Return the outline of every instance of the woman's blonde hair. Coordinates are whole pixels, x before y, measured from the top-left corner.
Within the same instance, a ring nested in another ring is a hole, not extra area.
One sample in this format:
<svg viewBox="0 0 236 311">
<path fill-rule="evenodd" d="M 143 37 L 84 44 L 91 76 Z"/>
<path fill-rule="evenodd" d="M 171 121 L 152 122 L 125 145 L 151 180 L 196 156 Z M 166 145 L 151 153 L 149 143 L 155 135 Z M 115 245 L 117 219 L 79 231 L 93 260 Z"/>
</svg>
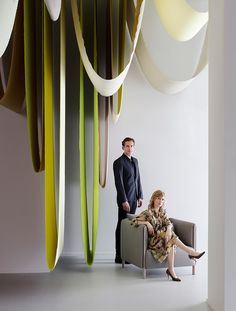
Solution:
<svg viewBox="0 0 236 311">
<path fill-rule="evenodd" d="M 154 207 L 154 202 L 156 198 L 165 197 L 165 193 L 164 192 L 160 190 L 156 190 L 152 195 L 150 200 L 148 208 L 149 207 L 151 209 L 155 208 Z"/>
</svg>

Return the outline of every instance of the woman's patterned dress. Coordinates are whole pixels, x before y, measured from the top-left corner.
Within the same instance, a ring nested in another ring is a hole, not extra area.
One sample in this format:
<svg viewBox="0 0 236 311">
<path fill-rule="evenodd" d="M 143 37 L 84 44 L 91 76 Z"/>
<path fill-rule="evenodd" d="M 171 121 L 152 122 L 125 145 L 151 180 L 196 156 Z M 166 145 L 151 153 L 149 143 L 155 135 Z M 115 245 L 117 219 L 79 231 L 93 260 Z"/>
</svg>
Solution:
<svg viewBox="0 0 236 311">
<path fill-rule="evenodd" d="M 157 214 L 154 209 L 149 208 L 141 213 L 131 221 L 135 226 L 139 226 L 138 221 L 147 221 L 153 226 L 154 230 L 154 236 L 149 235 L 148 242 L 148 247 L 151 251 L 154 257 L 158 262 L 162 263 L 167 257 L 170 252 L 172 247 L 175 245 L 175 240 L 178 238 L 172 229 L 172 235 L 170 240 L 166 244 L 165 238 L 167 226 L 172 225 L 165 211 L 162 207 Z"/>
</svg>

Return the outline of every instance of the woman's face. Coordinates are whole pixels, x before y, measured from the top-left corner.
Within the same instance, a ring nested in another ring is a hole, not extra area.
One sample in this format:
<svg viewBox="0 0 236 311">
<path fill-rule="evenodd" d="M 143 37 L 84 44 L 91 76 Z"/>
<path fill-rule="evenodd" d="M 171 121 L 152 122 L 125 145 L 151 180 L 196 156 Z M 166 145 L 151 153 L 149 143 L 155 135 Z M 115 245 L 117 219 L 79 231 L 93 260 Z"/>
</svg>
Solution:
<svg viewBox="0 0 236 311">
<path fill-rule="evenodd" d="M 159 197 L 155 198 L 154 203 L 154 208 L 159 208 L 163 206 L 165 201 L 165 198 L 162 196 L 163 197 Z"/>
</svg>

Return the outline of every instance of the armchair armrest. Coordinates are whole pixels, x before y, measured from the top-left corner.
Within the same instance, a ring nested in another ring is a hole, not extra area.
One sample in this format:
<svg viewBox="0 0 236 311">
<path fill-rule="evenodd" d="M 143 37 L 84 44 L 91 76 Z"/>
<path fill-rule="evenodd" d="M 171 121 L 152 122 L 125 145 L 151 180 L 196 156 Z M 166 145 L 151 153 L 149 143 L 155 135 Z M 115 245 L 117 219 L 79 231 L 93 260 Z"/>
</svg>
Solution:
<svg viewBox="0 0 236 311">
<path fill-rule="evenodd" d="M 122 259 L 138 266 L 139 267 L 143 267 L 144 265 L 144 260 L 148 242 L 148 234 L 147 229 L 145 225 L 140 225 L 137 227 L 134 226 L 128 218 L 121 221 L 121 257 Z"/>
<path fill-rule="evenodd" d="M 181 220 L 173 218 L 169 218 L 172 223 L 174 227 L 174 231 L 183 243 L 195 249 L 196 247 L 196 224 L 191 222 Z"/>
</svg>

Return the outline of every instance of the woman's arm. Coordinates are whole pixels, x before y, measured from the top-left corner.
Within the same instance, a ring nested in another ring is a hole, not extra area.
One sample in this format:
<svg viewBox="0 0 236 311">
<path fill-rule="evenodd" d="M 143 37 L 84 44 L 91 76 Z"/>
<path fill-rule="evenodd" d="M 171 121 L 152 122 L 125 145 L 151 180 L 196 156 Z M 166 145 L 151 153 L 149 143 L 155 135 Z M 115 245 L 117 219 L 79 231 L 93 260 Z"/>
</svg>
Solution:
<svg viewBox="0 0 236 311">
<path fill-rule="evenodd" d="M 154 229 L 150 222 L 142 220 L 140 220 L 136 219 L 136 224 L 139 225 L 141 224 L 146 225 L 149 235 L 154 235 Z"/>
</svg>

